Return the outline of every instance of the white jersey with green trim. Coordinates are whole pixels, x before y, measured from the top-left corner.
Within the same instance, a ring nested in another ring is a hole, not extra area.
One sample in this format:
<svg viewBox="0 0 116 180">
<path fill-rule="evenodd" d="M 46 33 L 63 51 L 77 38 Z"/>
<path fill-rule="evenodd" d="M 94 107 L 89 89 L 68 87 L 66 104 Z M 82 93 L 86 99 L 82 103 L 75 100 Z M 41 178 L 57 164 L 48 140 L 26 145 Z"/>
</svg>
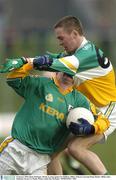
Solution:
<svg viewBox="0 0 116 180">
<path fill-rule="evenodd" d="M 105 56 L 103 52 L 99 49 L 91 42 L 84 39 L 80 47 L 76 50 L 74 54 L 69 56 L 63 57 L 55 60 L 50 68 L 53 70 L 61 71 L 67 73 L 71 75 L 75 75 L 76 88 L 89 98 L 96 106 L 100 107 L 105 106 L 111 102 L 112 101 L 116 101 L 116 95 L 115 76 L 113 68 L 113 67 L 109 59 Z"/>
</svg>

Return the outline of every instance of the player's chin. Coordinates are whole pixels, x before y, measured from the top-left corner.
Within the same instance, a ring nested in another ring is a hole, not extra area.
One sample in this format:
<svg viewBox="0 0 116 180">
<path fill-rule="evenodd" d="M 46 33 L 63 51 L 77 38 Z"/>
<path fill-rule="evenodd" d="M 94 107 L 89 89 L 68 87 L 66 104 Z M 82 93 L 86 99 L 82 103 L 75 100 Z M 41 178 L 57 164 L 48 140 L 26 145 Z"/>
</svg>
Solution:
<svg viewBox="0 0 116 180">
<path fill-rule="evenodd" d="M 64 51 L 68 52 L 66 53 L 71 53 L 71 49 L 67 47 L 64 47 Z"/>
<path fill-rule="evenodd" d="M 64 47 L 64 50 L 69 54 L 71 54 L 75 52 L 75 47 L 74 49 L 71 45 L 71 47 Z"/>
</svg>

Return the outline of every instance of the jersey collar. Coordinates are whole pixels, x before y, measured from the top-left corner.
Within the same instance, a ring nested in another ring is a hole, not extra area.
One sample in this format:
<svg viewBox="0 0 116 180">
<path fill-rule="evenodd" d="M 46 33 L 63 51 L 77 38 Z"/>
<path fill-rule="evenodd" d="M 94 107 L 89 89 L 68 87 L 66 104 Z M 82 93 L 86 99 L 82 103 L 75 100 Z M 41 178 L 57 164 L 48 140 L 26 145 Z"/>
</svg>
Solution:
<svg viewBox="0 0 116 180">
<path fill-rule="evenodd" d="M 81 49 L 88 41 L 85 37 L 84 37 L 82 42 L 78 49 L 77 50 Z"/>
</svg>

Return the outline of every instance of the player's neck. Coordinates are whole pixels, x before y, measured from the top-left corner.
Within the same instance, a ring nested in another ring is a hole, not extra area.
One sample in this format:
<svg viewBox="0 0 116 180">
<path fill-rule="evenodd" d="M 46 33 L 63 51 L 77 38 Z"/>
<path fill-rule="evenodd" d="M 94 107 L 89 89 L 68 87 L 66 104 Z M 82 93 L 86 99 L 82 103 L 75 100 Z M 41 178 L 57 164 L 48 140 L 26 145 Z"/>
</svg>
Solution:
<svg viewBox="0 0 116 180">
<path fill-rule="evenodd" d="M 61 87 L 64 91 L 65 90 L 73 86 L 73 83 L 69 81 L 59 81 L 60 89 Z"/>
<path fill-rule="evenodd" d="M 79 36 L 78 41 L 77 48 L 80 48 L 82 45 L 85 38 L 84 36 Z"/>
</svg>

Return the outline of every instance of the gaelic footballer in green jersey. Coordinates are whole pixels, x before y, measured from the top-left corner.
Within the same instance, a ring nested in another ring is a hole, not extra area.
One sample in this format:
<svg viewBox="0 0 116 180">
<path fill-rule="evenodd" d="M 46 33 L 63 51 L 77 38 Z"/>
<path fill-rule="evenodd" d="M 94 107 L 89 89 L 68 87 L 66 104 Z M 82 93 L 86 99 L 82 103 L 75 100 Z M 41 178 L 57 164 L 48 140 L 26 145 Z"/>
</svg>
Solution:
<svg viewBox="0 0 116 180">
<path fill-rule="evenodd" d="M 50 156 L 57 152 L 63 148 L 70 133 L 70 131 L 77 135 L 81 135 L 100 134 L 104 132 L 109 126 L 109 121 L 102 114 L 97 116 L 97 120 L 91 126 L 87 121 L 83 119 L 83 123 L 79 125 L 79 127 L 76 126 L 76 132 L 73 131 L 73 125 L 68 130 L 66 124 L 67 115 L 70 109 L 71 108 L 80 107 L 84 107 L 90 110 L 90 103 L 84 95 L 74 89 L 73 82 L 73 78 L 64 73 L 57 73 L 56 78 L 52 79 L 44 77 L 32 77 L 28 75 L 28 70 L 32 69 L 32 65 L 31 67 L 30 64 L 25 64 L 22 68 L 14 70 L 10 73 L 9 73 L 7 81 L 9 85 L 16 91 L 16 93 L 23 97 L 25 101 L 23 105 L 17 113 L 13 123 L 11 135 L 12 137 L 5 140 L 0 146 L 0 173 L 3 174 L 40 174 L 45 174 L 47 169 L 47 165 L 50 161 Z M 64 79 L 61 81 L 62 77 Z M 83 128 L 83 133 L 81 132 Z M 6 164 L 8 160 L 8 165 Z"/>
<path fill-rule="evenodd" d="M 23 97 L 25 101 L 23 105 L 18 112 L 15 117 L 12 129 L 12 138 L 17 139 L 25 145 L 34 150 L 40 153 L 52 154 L 60 149 L 64 143 L 68 136 L 70 132 L 66 125 L 66 118 L 70 107 L 79 107 L 81 106 L 89 109 L 90 107 L 89 103 L 85 96 L 75 90 L 71 87 L 64 92 L 60 90 L 57 80 L 44 77 L 32 77 L 27 75 L 28 64 L 18 70 L 11 72 L 8 76 L 7 82 L 16 92 L 18 94 Z M 26 71 L 25 68 L 23 68 L 26 67 Z"/>
<path fill-rule="evenodd" d="M 44 153 L 51 154 L 55 152 L 60 149 L 61 145 L 63 144 L 70 132 L 66 127 L 66 118 L 70 107 L 84 107 L 88 109 L 91 107 L 86 97 L 73 88 L 73 86 L 69 87 L 66 91 L 62 91 L 56 78 L 51 80 L 50 78 L 40 77 L 35 78 L 35 77 L 28 76 L 29 70 L 33 68 L 30 64 L 26 64 L 21 68 L 13 71 L 8 75 L 8 79 L 7 81 L 10 86 L 16 91 L 16 93 L 23 97 L 25 101 L 23 105 L 18 112 L 15 117 L 12 129 L 12 137 L 18 140 L 29 147 L 38 152 Z M 109 122 L 105 119 L 99 118 L 99 120 L 95 122 L 94 126 L 95 128 L 95 133 L 100 133 L 109 127 Z M 105 122 L 104 128 L 100 128 L 101 121 Z M 45 133 L 42 132 L 46 129 Z"/>
</svg>

